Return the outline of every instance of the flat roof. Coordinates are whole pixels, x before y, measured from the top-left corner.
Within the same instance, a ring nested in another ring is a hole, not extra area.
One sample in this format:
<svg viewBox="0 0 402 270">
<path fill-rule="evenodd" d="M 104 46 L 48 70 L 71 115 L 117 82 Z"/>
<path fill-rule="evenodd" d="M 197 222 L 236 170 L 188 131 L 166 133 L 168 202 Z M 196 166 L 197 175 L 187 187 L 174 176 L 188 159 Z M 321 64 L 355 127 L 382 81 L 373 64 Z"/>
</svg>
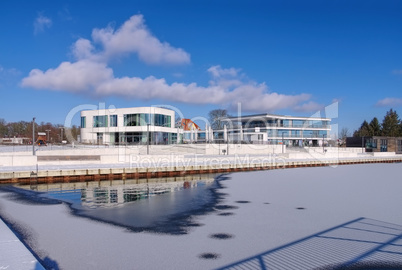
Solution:
<svg viewBox="0 0 402 270">
<path fill-rule="evenodd" d="M 249 120 L 255 118 L 278 119 L 299 120 L 320 120 L 331 121 L 331 119 L 330 118 L 318 117 L 307 117 L 289 116 L 285 115 L 267 114 L 255 114 L 253 115 L 248 115 L 237 117 L 239 116 L 233 117 L 227 117 L 227 119 L 234 119 Z"/>
</svg>

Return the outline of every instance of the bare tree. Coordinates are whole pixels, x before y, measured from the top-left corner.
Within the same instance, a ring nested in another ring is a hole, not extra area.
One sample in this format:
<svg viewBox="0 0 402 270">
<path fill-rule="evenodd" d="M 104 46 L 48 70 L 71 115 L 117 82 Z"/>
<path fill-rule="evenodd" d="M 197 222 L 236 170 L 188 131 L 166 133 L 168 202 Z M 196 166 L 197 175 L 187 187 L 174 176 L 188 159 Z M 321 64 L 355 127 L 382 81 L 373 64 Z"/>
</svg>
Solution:
<svg viewBox="0 0 402 270">
<path fill-rule="evenodd" d="M 217 109 L 210 111 L 209 114 L 208 113 L 209 119 L 212 129 L 217 130 L 223 129 L 224 128 L 225 118 L 229 117 L 227 110 L 223 109 Z"/>
<path fill-rule="evenodd" d="M 344 127 L 340 130 L 339 135 L 339 139 L 344 139 L 350 135 L 349 130 L 347 127 Z"/>
</svg>

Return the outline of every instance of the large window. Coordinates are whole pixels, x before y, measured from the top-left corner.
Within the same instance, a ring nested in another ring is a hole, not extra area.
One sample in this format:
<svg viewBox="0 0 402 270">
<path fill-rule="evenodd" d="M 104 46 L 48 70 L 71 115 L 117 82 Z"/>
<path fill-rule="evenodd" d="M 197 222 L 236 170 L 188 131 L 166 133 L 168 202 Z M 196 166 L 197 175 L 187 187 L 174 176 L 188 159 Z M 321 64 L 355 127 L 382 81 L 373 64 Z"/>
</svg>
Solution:
<svg viewBox="0 0 402 270">
<path fill-rule="evenodd" d="M 149 114 L 128 114 L 124 115 L 124 126 L 146 126 L 149 122 Z"/>
<path fill-rule="evenodd" d="M 159 114 L 155 114 L 154 117 L 154 126 L 160 126 L 167 127 L 171 127 L 171 116 Z"/>
<path fill-rule="evenodd" d="M 124 116 L 124 126 L 145 126 L 148 124 L 155 126 L 171 127 L 171 116 L 159 114 L 127 114 L 125 115 Z"/>
<path fill-rule="evenodd" d="M 93 127 L 107 127 L 108 125 L 108 117 L 105 115 L 101 116 L 94 116 L 93 119 Z"/>
<path fill-rule="evenodd" d="M 109 126 L 112 127 L 117 127 L 117 115 L 110 115 L 109 120 Z"/>
<path fill-rule="evenodd" d="M 388 140 L 386 139 L 381 139 L 380 142 L 380 151 L 383 152 L 387 152 Z"/>
<path fill-rule="evenodd" d="M 86 128 L 86 117 L 84 116 L 82 117 L 81 118 L 81 128 Z"/>
<path fill-rule="evenodd" d="M 307 123 L 303 120 L 293 120 L 292 125 L 294 127 L 304 127 L 306 124 Z"/>
<path fill-rule="evenodd" d="M 301 131 L 299 130 L 291 130 L 291 137 L 300 137 Z M 286 132 L 285 135 L 286 137 Z"/>
</svg>

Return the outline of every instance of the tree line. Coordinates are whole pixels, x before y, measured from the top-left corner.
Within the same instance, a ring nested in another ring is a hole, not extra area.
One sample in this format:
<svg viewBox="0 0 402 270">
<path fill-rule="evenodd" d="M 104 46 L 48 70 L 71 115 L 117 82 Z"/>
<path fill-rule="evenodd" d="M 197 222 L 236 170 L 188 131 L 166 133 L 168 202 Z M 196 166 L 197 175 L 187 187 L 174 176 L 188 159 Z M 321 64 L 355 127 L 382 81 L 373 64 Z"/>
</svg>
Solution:
<svg viewBox="0 0 402 270">
<path fill-rule="evenodd" d="M 398 115 L 396 111 L 391 108 L 386 114 L 383 119 L 381 125 L 379 121 L 375 116 L 369 123 L 365 120 L 361 125 L 359 129 L 356 130 L 353 134 L 354 137 L 373 136 L 379 136 L 398 137 L 402 137 L 402 122 Z"/>
<path fill-rule="evenodd" d="M 27 138 L 32 139 L 32 122 L 21 121 L 17 122 L 11 122 L 7 123 L 4 119 L 0 118 L 0 138 Z M 35 137 L 37 138 L 39 132 L 46 133 L 46 139 L 51 143 L 59 143 L 63 140 L 66 140 L 66 129 L 63 125 L 59 124 L 53 124 L 49 122 L 43 122 L 39 123 L 35 123 Z M 77 140 L 77 137 L 80 133 L 80 128 L 74 125 L 70 128 L 69 128 L 74 139 Z"/>
</svg>

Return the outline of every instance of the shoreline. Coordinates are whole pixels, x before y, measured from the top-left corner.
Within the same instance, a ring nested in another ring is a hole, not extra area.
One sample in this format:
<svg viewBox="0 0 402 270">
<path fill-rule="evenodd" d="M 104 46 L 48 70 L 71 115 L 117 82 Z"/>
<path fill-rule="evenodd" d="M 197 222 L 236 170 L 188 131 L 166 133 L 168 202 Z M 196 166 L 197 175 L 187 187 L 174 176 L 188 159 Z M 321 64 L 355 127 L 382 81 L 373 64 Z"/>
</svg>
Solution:
<svg viewBox="0 0 402 270">
<path fill-rule="evenodd" d="M 27 170 L 22 167 L 6 167 L 6 169 L 11 170 L 15 168 L 15 171 L 0 171 L 0 184 L 31 184 L 64 183 L 99 181 L 107 181 L 137 179 L 145 179 L 165 177 L 173 177 L 200 174 L 215 174 L 250 171 L 259 171 L 280 169 L 310 167 L 321 167 L 345 165 L 360 164 L 383 163 L 398 163 L 402 162 L 402 155 L 384 156 L 370 156 L 346 158 L 324 158 L 322 157 L 306 159 L 289 159 L 278 155 L 256 156 L 227 156 L 199 157 L 181 160 L 178 162 L 174 155 L 166 157 L 141 156 L 141 163 L 103 164 L 101 166 L 94 164 L 66 164 L 55 169 L 48 165 L 38 167 L 32 170 Z M 174 166 L 180 164 L 182 166 Z"/>
</svg>

